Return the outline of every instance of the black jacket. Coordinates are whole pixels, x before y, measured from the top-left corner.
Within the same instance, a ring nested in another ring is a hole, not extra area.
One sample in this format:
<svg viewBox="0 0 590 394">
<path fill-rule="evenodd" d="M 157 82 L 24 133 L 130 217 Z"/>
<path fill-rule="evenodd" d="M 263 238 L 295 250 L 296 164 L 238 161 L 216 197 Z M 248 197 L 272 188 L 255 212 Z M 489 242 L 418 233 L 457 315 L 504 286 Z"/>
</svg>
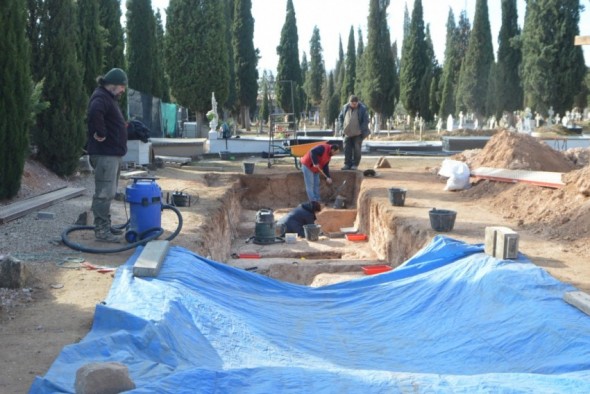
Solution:
<svg viewBox="0 0 590 394">
<path fill-rule="evenodd" d="M 307 202 L 301 204 L 286 215 L 277 221 L 278 224 L 285 224 L 285 233 L 297 233 L 301 237 L 305 236 L 304 232 L 303 225 L 310 224 L 315 224 L 316 216 L 311 203 Z"/>
<path fill-rule="evenodd" d="M 87 150 L 89 155 L 124 156 L 127 152 L 127 128 L 125 120 L 119 107 L 117 99 L 107 90 L 103 87 L 97 87 L 90 98 L 87 115 L 88 123 L 88 139 Z M 106 137 L 106 140 L 99 142 L 93 137 L 95 133 L 101 137 Z"/>
</svg>

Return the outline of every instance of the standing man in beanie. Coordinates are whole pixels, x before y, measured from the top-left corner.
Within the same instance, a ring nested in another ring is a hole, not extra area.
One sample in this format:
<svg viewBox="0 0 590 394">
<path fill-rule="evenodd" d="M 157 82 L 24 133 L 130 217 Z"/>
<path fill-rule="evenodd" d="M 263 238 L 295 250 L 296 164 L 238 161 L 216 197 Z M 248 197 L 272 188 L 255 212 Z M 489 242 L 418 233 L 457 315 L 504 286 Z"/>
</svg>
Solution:
<svg viewBox="0 0 590 394">
<path fill-rule="evenodd" d="M 301 159 L 302 169 L 307 195 L 310 201 L 321 201 L 320 196 L 320 173 L 325 177 L 328 184 L 332 184 L 332 180 L 330 176 L 329 165 L 331 158 L 339 149 L 338 145 L 324 143 L 314 147 L 305 154 Z"/>
<path fill-rule="evenodd" d="M 345 157 L 343 170 L 357 170 L 361 159 L 361 151 L 362 141 L 370 134 L 369 125 L 369 118 L 366 106 L 361 103 L 356 95 L 350 95 L 348 104 L 344 105 L 338 117 L 340 128 L 344 135 L 344 155 Z"/>
<path fill-rule="evenodd" d="M 92 210 L 94 218 L 95 237 L 97 241 L 117 243 L 121 241 L 119 236 L 123 231 L 111 227 L 110 205 L 116 194 L 122 158 L 127 153 L 127 128 L 125 119 L 119 107 L 118 100 L 125 91 L 128 83 L 126 72 L 118 68 L 114 68 L 105 75 L 97 78 L 98 87 L 94 91 L 90 99 L 87 112 L 88 126 L 88 138 L 87 149 L 92 167 L 95 173 L 95 190 L 92 205 Z"/>
</svg>

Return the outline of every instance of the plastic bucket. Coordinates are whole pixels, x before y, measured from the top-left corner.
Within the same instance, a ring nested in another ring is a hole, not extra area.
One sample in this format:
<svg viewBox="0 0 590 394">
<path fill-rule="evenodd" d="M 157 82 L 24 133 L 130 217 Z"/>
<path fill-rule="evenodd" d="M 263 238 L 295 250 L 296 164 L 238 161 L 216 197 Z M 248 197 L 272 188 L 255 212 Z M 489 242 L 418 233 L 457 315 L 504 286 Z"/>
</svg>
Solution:
<svg viewBox="0 0 590 394">
<path fill-rule="evenodd" d="M 407 189 L 395 188 L 390 188 L 389 191 L 389 198 L 392 205 L 397 206 L 404 206 L 406 194 Z"/>
<path fill-rule="evenodd" d="M 255 163 L 249 162 L 246 162 L 242 163 L 244 173 L 247 174 L 252 174 L 254 173 Z"/>
<path fill-rule="evenodd" d="M 225 160 L 230 160 L 231 154 L 231 152 L 229 151 L 220 151 L 219 154 L 220 159 Z"/>
<path fill-rule="evenodd" d="M 341 209 L 345 208 L 346 202 L 346 198 L 341 196 L 337 196 L 334 203 L 333 207 L 336 209 Z"/>
<path fill-rule="evenodd" d="M 457 211 L 447 210 L 433 209 L 429 211 L 430 222 L 432 229 L 438 232 L 447 232 L 452 231 L 455 222 Z"/>
<path fill-rule="evenodd" d="M 308 241 L 318 241 L 321 229 L 320 225 L 313 224 L 309 224 L 303 226 L 305 237 Z"/>
</svg>

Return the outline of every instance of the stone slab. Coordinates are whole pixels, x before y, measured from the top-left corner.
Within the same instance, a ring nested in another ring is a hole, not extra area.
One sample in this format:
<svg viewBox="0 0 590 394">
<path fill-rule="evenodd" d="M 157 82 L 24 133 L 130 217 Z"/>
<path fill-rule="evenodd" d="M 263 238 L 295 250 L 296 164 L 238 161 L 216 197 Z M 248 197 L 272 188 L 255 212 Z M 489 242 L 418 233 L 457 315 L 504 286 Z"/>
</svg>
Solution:
<svg viewBox="0 0 590 394">
<path fill-rule="evenodd" d="M 134 276 L 141 277 L 153 277 L 157 276 L 170 247 L 170 242 L 166 240 L 155 240 L 147 243 L 134 264 L 133 271 Z"/>
<path fill-rule="evenodd" d="M 570 292 L 566 292 L 563 297 L 564 301 L 577 308 L 586 314 L 590 316 L 590 295 L 584 292 L 580 291 L 574 291 Z"/>
</svg>

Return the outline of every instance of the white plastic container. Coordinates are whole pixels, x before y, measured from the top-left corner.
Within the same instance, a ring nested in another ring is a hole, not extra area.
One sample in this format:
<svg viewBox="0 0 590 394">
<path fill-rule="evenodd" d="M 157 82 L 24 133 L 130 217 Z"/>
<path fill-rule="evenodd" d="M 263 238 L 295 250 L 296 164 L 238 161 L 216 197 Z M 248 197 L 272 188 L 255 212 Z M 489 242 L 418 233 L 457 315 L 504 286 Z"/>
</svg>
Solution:
<svg viewBox="0 0 590 394">
<path fill-rule="evenodd" d="M 285 242 L 289 244 L 293 244 L 297 242 L 297 233 L 286 233 L 285 236 Z"/>
</svg>

